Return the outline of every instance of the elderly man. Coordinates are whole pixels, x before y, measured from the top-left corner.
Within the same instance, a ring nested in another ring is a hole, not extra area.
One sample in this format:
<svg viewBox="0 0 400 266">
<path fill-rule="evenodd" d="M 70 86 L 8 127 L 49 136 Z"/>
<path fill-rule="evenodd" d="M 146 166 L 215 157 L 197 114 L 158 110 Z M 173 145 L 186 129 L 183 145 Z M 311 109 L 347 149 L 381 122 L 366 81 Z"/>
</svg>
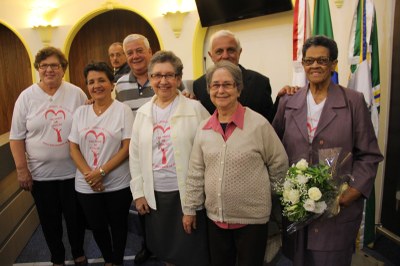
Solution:
<svg viewBox="0 0 400 266">
<path fill-rule="evenodd" d="M 123 40 L 123 48 L 127 58 L 127 62 L 130 68 L 130 72 L 119 79 L 115 87 L 116 99 L 130 106 L 134 112 L 145 103 L 150 100 L 154 93 L 150 85 L 148 78 L 148 64 L 152 56 L 152 51 L 148 39 L 142 35 L 138 34 L 130 34 Z"/>
<path fill-rule="evenodd" d="M 130 72 L 121 77 L 117 82 L 115 86 L 116 99 L 128 105 L 136 115 L 136 110 L 153 97 L 154 93 L 151 87 L 148 78 L 148 65 L 152 55 L 152 51 L 148 40 L 145 36 L 138 34 L 129 34 L 123 41 L 123 48 L 130 70 Z M 143 235 L 143 241 L 142 248 L 136 255 L 134 261 L 136 265 L 144 262 L 151 256 L 151 252 L 147 249 L 144 221 L 144 217 L 139 214 L 139 219 Z"/>
<path fill-rule="evenodd" d="M 108 53 L 111 65 L 114 71 L 114 78 L 113 82 L 116 83 L 120 77 L 130 72 L 130 68 L 128 64 L 127 65 L 127 60 L 125 55 L 123 49 L 122 43 L 118 42 L 115 42 L 110 45 L 108 49 Z"/>
<path fill-rule="evenodd" d="M 271 86 L 268 78 L 257 72 L 246 69 L 239 64 L 240 55 L 242 51 L 239 39 L 231 31 L 225 30 L 220 30 L 212 35 L 210 39 L 210 45 L 208 54 L 214 63 L 218 62 L 222 60 L 227 60 L 239 66 L 242 71 L 244 86 L 244 88 L 239 98 L 239 102 L 244 106 L 247 106 L 262 115 L 272 123 L 274 115 L 274 107 L 271 95 Z M 193 82 L 193 91 L 196 97 L 211 114 L 214 112 L 215 108 L 211 101 L 206 88 L 206 81 L 205 74 Z"/>
</svg>

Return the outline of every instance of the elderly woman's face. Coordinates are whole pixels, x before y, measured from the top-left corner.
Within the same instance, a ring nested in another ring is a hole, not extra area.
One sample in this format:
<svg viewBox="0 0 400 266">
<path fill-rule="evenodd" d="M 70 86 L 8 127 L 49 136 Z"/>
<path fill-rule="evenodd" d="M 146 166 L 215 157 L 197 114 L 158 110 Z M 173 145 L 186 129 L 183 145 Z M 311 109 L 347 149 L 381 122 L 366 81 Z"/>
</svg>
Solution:
<svg viewBox="0 0 400 266">
<path fill-rule="evenodd" d="M 177 94 L 177 90 L 181 83 L 181 77 L 176 76 L 175 70 L 172 64 L 168 62 L 158 63 L 154 64 L 150 74 L 150 82 L 153 89 L 155 93 L 161 100 L 166 101 L 173 99 Z"/>
<path fill-rule="evenodd" d="M 39 76 L 41 81 L 48 86 L 53 87 L 57 87 L 61 85 L 62 79 L 64 75 L 64 71 L 57 56 L 53 55 L 52 55 L 41 61 L 38 68 Z"/>
<path fill-rule="evenodd" d="M 236 108 L 237 101 L 240 95 L 237 89 L 237 87 L 230 72 L 223 68 L 221 68 L 216 70 L 212 76 L 210 87 L 210 96 L 211 100 L 218 110 L 228 110 L 231 108 Z"/>
<path fill-rule="evenodd" d="M 88 72 L 87 77 L 87 87 L 89 92 L 91 96 L 95 101 L 99 101 L 111 98 L 111 93 L 114 85 L 113 85 L 112 81 L 109 80 L 105 72 L 97 71 L 93 71 L 93 70 Z"/>
<path fill-rule="evenodd" d="M 306 76 L 310 83 L 315 84 L 320 84 L 325 82 L 329 82 L 331 78 L 331 74 L 335 69 L 338 60 L 332 62 L 329 58 L 330 54 L 328 48 L 321 46 L 312 46 L 307 49 L 305 56 L 303 59 L 303 65 L 306 75 Z"/>
</svg>

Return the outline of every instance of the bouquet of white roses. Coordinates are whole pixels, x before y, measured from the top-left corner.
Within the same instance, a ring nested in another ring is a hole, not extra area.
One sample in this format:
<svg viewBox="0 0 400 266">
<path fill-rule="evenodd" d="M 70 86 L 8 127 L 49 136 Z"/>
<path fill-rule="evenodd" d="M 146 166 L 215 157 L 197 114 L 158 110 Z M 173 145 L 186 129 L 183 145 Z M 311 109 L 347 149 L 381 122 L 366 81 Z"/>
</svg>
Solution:
<svg viewBox="0 0 400 266">
<path fill-rule="evenodd" d="M 339 207 L 338 202 L 340 193 L 346 189 L 346 187 L 341 179 L 335 178 L 338 153 L 332 158 L 324 158 L 325 164 L 321 163 L 317 165 L 309 166 L 306 160 L 302 159 L 288 169 L 285 179 L 275 187 L 275 191 L 280 197 L 282 208 L 282 215 L 292 222 L 287 229 L 290 234 L 301 228 L 323 215 L 328 218 L 336 215 L 339 211 Z M 330 150 L 330 154 L 333 151 L 337 152 L 337 150 Z"/>
</svg>

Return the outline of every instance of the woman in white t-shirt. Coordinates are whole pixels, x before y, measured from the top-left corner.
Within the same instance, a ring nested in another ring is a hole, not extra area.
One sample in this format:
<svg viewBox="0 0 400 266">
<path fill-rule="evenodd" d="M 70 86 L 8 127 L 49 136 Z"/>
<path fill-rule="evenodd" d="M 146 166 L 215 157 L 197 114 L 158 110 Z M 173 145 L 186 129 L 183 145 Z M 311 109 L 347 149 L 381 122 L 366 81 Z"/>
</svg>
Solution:
<svg viewBox="0 0 400 266">
<path fill-rule="evenodd" d="M 130 178 L 128 156 L 128 152 L 133 121 L 133 113 L 127 105 L 112 99 L 111 94 L 113 87 L 113 76 L 112 71 L 105 62 L 89 63 L 84 70 L 88 91 L 94 101 L 93 105 L 86 105 L 81 107 L 75 112 L 71 132 L 69 136 L 71 156 L 77 167 L 75 187 L 78 199 L 82 206 L 87 222 L 102 253 L 106 265 L 122 265 L 127 235 L 127 220 L 132 198 L 129 186 Z"/>
<path fill-rule="evenodd" d="M 87 265 L 87 260 L 84 255 L 83 246 L 85 229 L 84 222 L 81 218 L 81 210 L 77 203 L 74 185 L 76 168 L 69 155 L 69 145 L 67 139 L 71 129 L 73 112 L 80 106 L 84 104 L 87 98 L 84 92 L 79 88 L 70 83 L 63 81 L 63 77 L 68 64 L 66 57 L 60 50 L 53 47 L 47 47 L 40 50 L 36 55 L 34 65 L 39 74 L 40 81 L 30 86 L 22 92 L 15 103 L 10 134 L 10 145 L 16 166 L 18 180 L 21 188 L 32 193 L 34 199 L 45 238 L 51 254 L 51 262 L 55 265 L 64 265 L 65 257 L 65 250 L 62 239 L 63 232 L 62 217 L 65 219 L 71 251 L 76 265 Z"/>
</svg>

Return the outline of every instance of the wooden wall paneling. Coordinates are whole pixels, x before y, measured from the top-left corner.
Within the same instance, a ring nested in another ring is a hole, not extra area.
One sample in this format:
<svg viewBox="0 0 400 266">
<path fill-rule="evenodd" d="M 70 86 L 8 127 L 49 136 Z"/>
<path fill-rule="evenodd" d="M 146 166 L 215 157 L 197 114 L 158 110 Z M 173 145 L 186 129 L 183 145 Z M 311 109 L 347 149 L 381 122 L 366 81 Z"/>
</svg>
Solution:
<svg viewBox="0 0 400 266">
<path fill-rule="evenodd" d="M 117 41 L 122 42 L 127 35 L 134 33 L 138 33 L 147 37 L 154 53 L 160 49 L 160 45 L 157 36 L 149 23 L 143 18 L 137 14 L 131 11 L 118 9 L 108 11 L 97 16 L 88 21 L 79 31 L 72 42 L 69 54 L 69 72 L 70 82 L 80 87 L 89 95 L 87 91 L 83 74 L 84 67 L 91 61 L 104 61 L 109 63 L 108 54 L 108 48 L 110 44 Z"/>
<path fill-rule="evenodd" d="M 0 104 L 0 135 L 10 130 L 13 109 L 16 100 L 19 96 L 20 92 L 32 84 L 32 65 L 27 52 L 24 46 L 17 36 L 9 29 L 0 23 Z"/>
</svg>

